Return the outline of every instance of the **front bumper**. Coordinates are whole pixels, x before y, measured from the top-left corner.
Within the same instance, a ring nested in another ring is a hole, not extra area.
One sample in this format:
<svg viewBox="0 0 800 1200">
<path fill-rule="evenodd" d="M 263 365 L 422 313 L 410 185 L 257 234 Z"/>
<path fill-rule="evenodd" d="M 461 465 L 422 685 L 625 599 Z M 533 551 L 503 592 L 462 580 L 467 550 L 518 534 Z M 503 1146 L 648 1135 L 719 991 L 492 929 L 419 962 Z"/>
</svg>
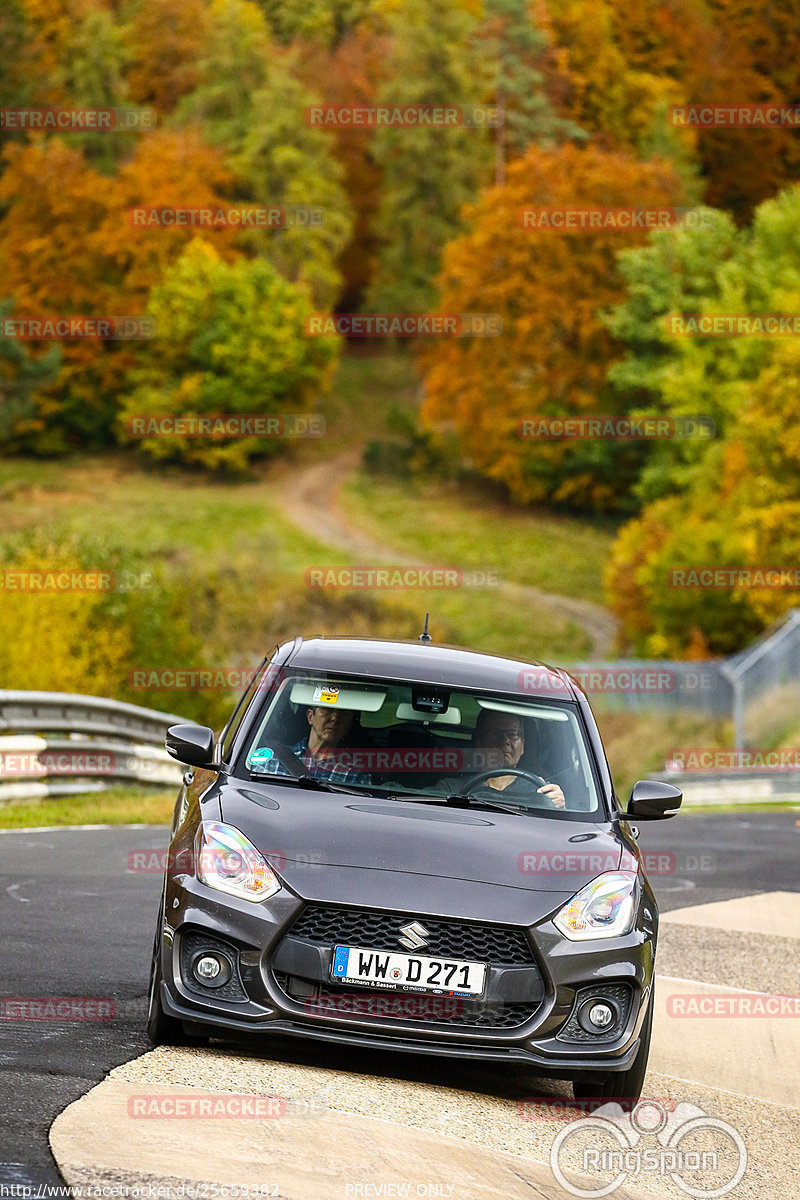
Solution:
<svg viewBox="0 0 800 1200">
<path fill-rule="evenodd" d="M 441 1018 L 414 1018 L 314 1007 L 313 1001 L 294 998 L 285 990 L 287 970 L 301 970 L 322 989 L 327 960 L 321 947 L 294 943 L 288 933 L 307 903 L 286 887 L 269 900 L 257 905 L 216 894 L 189 875 L 168 879 L 162 942 L 162 1007 L 170 1016 L 219 1036 L 295 1037 L 336 1044 L 500 1063 L 519 1063 L 543 1075 L 566 1076 L 587 1072 L 607 1073 L 628 1070 L 635 1056 L 652 986 L 655 932 L 654 913 L 644 895 L 634 930 L 626 937 L 591 943 L 569 943 L 548 920 L 521 928 L 530 945 L 536 968 L 527 978 L 519 968 L 492 968 L 488 994 L 506 1022 L 476 1025 Z M 611 1039 L 574 1038 L 575 1010 L 588 989 L 626 989 L 631 999 Z M 223 996 L 187 977 L 185 946 L 202 944 L 202 939 L 229 947 L 238 975 Z M 508 1007 L 528 997 L 528 1007 L 518 1023 L 508 1026 Z M 417 911 L 396 912 L 398 918 L 437 920 L 438 915 Z M 336 992 L 365 994 L 362 989 L 338 987 Z"/>
</svg>

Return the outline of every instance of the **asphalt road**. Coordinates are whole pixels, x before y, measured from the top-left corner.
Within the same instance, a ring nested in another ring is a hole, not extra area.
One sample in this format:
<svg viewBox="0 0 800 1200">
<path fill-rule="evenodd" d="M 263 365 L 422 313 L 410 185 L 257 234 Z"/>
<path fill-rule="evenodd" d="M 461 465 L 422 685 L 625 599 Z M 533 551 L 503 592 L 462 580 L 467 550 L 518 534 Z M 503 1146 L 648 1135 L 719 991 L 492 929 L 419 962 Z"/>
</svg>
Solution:
<svg viewBox="0 0 800 1200">
<path fill-rule="evenodd" d="M 89 997 L 114 1001 L 114 1020 L 57 1022 L 30 1020 L 0 1022 L 0 1183 L 59 1184 L 59 1178 L 47 1144 L 48 1129 L 57 1114 L 115 1067 L 149 1048 L 143 1030 L 151 944 L 161 881 L 158 873 L 128 872 L 126 859 L 132 850 L 165 848 L 168 831 L 160 826 L 0 833 L 0 898 L 3 932 L 1 998 Z M 686 817 L 667 822 L 641 823 L 639 845 L 652 862 L 651 877 L 662 911 L 765 891 L 800 891 L 796 862 L 800 826 L 795 812 Z M 408 1072 L 410 1077 L 441 1073 L 441 1063 L 425 1060 Z M 303 1048 L 296 1061 L 322 1056 L 319 1047 Z"/>
</svg>

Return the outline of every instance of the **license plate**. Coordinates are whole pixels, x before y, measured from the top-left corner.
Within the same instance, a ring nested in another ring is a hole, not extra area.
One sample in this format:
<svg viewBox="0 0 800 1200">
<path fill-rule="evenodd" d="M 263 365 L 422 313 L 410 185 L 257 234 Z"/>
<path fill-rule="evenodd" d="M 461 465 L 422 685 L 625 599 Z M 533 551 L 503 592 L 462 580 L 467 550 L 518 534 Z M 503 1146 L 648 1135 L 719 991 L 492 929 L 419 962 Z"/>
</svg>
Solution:
<svg viewBox="0 0 800 1200">
<path fill-rule="evenodd" d="M 486 975 L 486 965 L 482 963 L 381 951 L 357 947 L 336 945 L 331 970 L 331 978 L 339 982 L 366 985 L 373 988 L 461 995 L 479 996 L 483 993 Z"/>
</svg>

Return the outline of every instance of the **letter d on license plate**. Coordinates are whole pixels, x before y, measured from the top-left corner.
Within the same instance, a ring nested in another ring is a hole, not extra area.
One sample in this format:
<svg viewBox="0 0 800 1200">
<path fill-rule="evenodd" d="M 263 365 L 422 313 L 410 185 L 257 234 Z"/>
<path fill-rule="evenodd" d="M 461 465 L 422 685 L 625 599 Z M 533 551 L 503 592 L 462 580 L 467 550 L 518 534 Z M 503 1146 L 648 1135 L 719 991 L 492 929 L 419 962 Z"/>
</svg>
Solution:
<svg viewBox="0 0 800 1200">
<path fill-rule="evenodd" d="M 336 945 L 331 970 L 331 978 L 340 982 L 365 985 L 377 988 L 404 991 L 451 992 L 479 996 L 483 993 L 486 976 L 486 965 L 482 963 L 380 951 L 357 947 Z"/>
</svg>

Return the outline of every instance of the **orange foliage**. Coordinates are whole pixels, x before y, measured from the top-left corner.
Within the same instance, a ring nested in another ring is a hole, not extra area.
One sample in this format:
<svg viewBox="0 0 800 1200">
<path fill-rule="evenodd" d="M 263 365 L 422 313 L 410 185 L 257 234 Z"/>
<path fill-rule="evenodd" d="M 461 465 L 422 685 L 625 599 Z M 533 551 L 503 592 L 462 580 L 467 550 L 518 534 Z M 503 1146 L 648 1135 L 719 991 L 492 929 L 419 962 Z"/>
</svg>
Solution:
<svg viewBox="0 0 800 1200">
<path fill-rule="evenodd" d="M 331 127 L 334 154 L 344 167 L 344 184 L 355 217 L 352 236 L 338 263 L 343 276 L 343 292 L 339 305 L 344 311 L 357 307 L 373 276 L 378 246 L 374 225 L 381 198 L 381 172 L 370 151 L 374 133 L 367 126 Z M 374 105 L 378 86 L 386 74 L 389 50 L 388 37 L 366 25 L 349 33 L 333 50 L 320 43 L 309 45 L 298 66 L 298 73 L 306 84 L 315 91 L 325 106 Z"/>
<path fill-rule="evenodd" d="M 503 482 L 520 502 L 554 500 L 603 507 L 618 500 L 620 475 L 593 470 L 589 462 L 574 474 L 559 469 L 574 443 L 524 441 L 517 435 L 520 420 L 539 415 L 592 415 L 620 403 L 609 395 L 604 376 L 619 349 L 597 315 L 622 299 L 624 288 L 616 272 L 615 251 L 643 239 L 645 232 L 602 229 L 570 232 L 521 228 L 521 210 L 548 207 L 641 208 L 679 204 L 681 185 L 668 163 L 639 163 L 628 156 L 566 145 L 552 152 L 532 147 L 524 157 L 510 164 L 506 186 L 490 189 L 472 212 L 472 231 L 447 246 L 441 278 L 441 312 L 498 313 L 504 323 L 502 337 L 443 338 L 422 351 L 426 396 L 421 416 L 429 426 L 454 426 L 464 455 L 482 472 Z M 625 452 L 616 444 L 615 463 L 625 462 Z"/>
<path fill-rule="evenodd" d="M 231 178 L 219 155 L 197 136 L 158 130 L 138 142 L 135 156 L 110 180 L 87 166 L 79 150 L 68 147 L 58 138 L 25 146 L 13 144 L 4 151 L 8 164 L 0 182 L 0 202 L 10 205 L 0 225 L 0 258 L 4 265 L 4 293 L 16 299 L 15 317 L 76 315 L 125 316 L 143 313 L 149 289 L 160 280 L 167 265 L 176 260 L 195 232 L 191 227 L 135 228 L 127 211 L 133 206 L 216 206 Z M 81 341 L 63 343 L 64 367 L 59 383 L 85 392 L 86 405 L 106 407 L 117 391 L 121 374 L 131 365 L 136 347 L 124 342 Z M 215 231 L 214 240 L 223 257 L 233 257 L 235 231 Z"/>
</svg>

